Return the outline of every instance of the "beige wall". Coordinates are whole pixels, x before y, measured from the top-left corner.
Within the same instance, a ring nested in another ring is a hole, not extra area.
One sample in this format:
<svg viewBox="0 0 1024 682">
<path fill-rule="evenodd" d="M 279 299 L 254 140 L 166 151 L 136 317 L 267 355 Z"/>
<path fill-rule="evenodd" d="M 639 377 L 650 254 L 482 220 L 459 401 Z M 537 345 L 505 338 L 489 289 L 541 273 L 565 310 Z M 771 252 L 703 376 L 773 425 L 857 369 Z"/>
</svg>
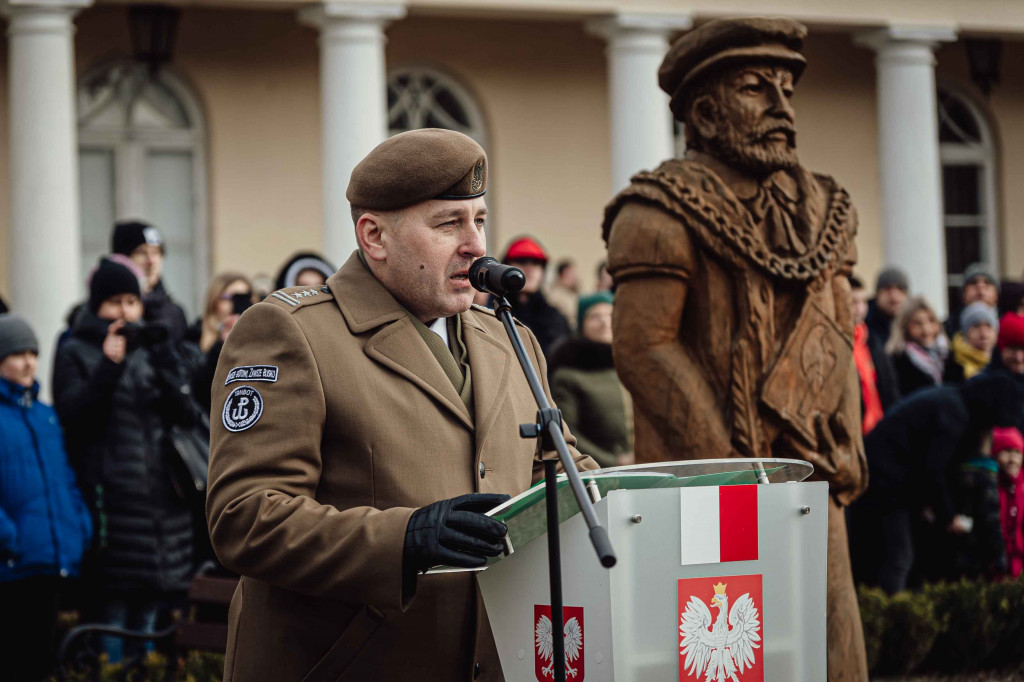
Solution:
<svg viewBox="0 0 1024 682">
<path fill-rule="evenodd" d="M 388 65 L 429 64 L 444 70 L 476 94 L 487 122 L 492 172 L 490 251 L 497 254 L 511 236 L 528 231 L 540 237 L 555 258 L 571 256 L 579 263 L 585 287 L 591 287 L 594 267 L 604 254 L 599 228 L 610 185 L 608 114 L 604 42 L 584 32 L 580 21 L 443 18 L 414 14 L 389 28 Z M 291 252 L 321 246 L 320 136 L 317 34 L 299 24 L 293 11 L 185 10 L 176 47 L 175 69 L 193 88 L 206 114 L 212 269 L 272 273 Z M 800 157 L 807 167 L 834 175 L 849 191 L 860 215 L 860 274 L 870 282 L 883 264 L 879 222 L 880 188 L 876 163 L 877 135 L 873 53 L 853 45 L 849 32 L 816 30 L 807 42 L 808 67 L 796 93 Z M 1024 230 L 1014 228 L 1024 217 L 1024 162 L 1024 43 L 1007 43 L 1002 82 L 987 105 L 1002 146 L 999 159 L 1002 266 L 1004 274 L 1019 276 L 1024 268 Z M 85 11 L 78 20 L 78 71 L 129 52 L 124 8 L 102 6 Z M 970 87 L 962 45 L 952 45 L 940 50 L 938 76 Z M 7 253 L 7 163 L 0 164 L 0 252 Z M 0 149 L 7 145 L 6 98 L 0 96 Z M 0 258 L 0 294 L 6 293 L 7 258 Z M 6 68 L 0 68 L 0 92 L 5 92 Z"/>
</svg>

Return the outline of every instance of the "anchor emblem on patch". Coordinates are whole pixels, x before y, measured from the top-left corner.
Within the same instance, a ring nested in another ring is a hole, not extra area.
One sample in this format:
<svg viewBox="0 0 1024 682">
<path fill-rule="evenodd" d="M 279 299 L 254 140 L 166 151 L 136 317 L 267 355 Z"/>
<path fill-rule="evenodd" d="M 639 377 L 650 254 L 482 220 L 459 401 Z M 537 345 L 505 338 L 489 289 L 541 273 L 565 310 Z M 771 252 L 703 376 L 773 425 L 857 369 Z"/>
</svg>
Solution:
<svg viewBox="0 0 1024 682">
<path fill-rule="evenodd" d="M 254 425 L 262 415 L 264 407 L 264 402 L 259 392 L 251 386 L 239 386 L 231 391 L 226 399 L 222 413 L 222 422 L 225 428 L 233 433 L 243 431 Z"/>
</svg>

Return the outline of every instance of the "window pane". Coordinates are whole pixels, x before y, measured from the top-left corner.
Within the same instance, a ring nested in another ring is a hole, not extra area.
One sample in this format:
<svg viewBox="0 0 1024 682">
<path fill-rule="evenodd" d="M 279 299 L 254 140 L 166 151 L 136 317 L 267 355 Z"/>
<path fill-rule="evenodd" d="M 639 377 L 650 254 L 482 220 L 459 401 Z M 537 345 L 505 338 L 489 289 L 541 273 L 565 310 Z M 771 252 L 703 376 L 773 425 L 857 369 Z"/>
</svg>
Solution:
<svg viewBox="0 0 1024 682">
<path fill-rule="evenodd" d="M 943 170 L 943 181 L 944 213 L 948 215 L 977 215 L 981 213 L 980 202 L 980 167 L 967 165 L 944 165 Z"/>
<path fill-rule="evenodd" d="M 981 243 L 982 227 L 978 226 L 971 227 L 946 227 L 945 231 L 946 239 L 946 249 L 947 273 L 954 274 L 961 274 L 968 265 L 982 260 L 981 253 Z"/>
<path fill-rule="evenodd" d="M 145 173 L 146 201 L 146 218 L 160 229 L 164 237 L 166 254 L 163 279 L 168 292 L 190 315 L 194 310 L 195 279 L 192 267 L 193 243 L 193 225 L 192 158 L 189 152 L 155 151 L 147 153 Z"/>
<path fill-rule="evenodd" d="M 79 164 L 81 202 L 82 254 L 82 273 L 88 275 L 96 264 L 100 256 L 109 252 L 111 233 L 115 214 L 114 175 L 114 156 L 112 150 L 81 149 Z M 81 292 L 85 292 L 83 280 Z"/>
<path fill-rule="evenodd" d="M 982 140 L 978 122 L 968 107 L 957 97 L 949 93 L 940 92 L 938 97 L 939 111 L 939 136 L 941 142 L 978 143 Z"/>
</svg>

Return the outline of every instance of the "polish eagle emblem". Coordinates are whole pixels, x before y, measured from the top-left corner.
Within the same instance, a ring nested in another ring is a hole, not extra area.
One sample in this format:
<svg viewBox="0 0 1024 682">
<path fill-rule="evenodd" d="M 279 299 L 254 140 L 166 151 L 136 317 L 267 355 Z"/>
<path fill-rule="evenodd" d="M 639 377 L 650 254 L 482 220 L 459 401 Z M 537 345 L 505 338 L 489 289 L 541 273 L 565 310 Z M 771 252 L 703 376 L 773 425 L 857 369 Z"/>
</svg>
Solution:
<svg viewBox="0 0 1024 682">
<path fill-rule="evenodd" d="M 567 614 L 563 629 L 567 679 L 575 679 L 579 676 L 582 681 L 582 659 L 584 648 L 584 637 L 582 621 L 582 612 L 578 615 Z M 534 629 L 535 649 L 538 661 L 538 679 L 554 678 L 554 648 L 553 625 L 549 613 L 539 613 Z"/>
<path fill-rule="evenodd" d="M 715 587 L 710 607 L 718 609 L 717 617 L 713 617 L 711 611 L 702 599 L 692 594 L 681 615 L 680 634 L 681 667 L 685 668 L 688 676 L 704 677 L 704 682 L 741 682 L 740 676 L 755 664 L 755 650 L 760 649 L 760 616 L 756 605 L 748 592 L 737 598 L 730 610 L 727 585 L 719 582 Z"/>
</svg>

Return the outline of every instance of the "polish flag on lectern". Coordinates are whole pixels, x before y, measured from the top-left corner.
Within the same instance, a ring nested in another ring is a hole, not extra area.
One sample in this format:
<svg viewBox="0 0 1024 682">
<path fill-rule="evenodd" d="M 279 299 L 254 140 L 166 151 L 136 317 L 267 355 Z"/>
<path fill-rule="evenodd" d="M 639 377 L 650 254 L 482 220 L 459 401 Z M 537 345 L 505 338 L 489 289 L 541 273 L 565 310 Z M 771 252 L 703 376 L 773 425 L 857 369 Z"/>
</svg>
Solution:
<svg viewBox="0 0 1024 682">
<path fill-rule="evenodd" d="M 682 565 L 705 564 L 758 559 L 758 504 L 757 485 L 733 485 L 735 486 L 681 488 L 681 561 Z"/>
</svg>

